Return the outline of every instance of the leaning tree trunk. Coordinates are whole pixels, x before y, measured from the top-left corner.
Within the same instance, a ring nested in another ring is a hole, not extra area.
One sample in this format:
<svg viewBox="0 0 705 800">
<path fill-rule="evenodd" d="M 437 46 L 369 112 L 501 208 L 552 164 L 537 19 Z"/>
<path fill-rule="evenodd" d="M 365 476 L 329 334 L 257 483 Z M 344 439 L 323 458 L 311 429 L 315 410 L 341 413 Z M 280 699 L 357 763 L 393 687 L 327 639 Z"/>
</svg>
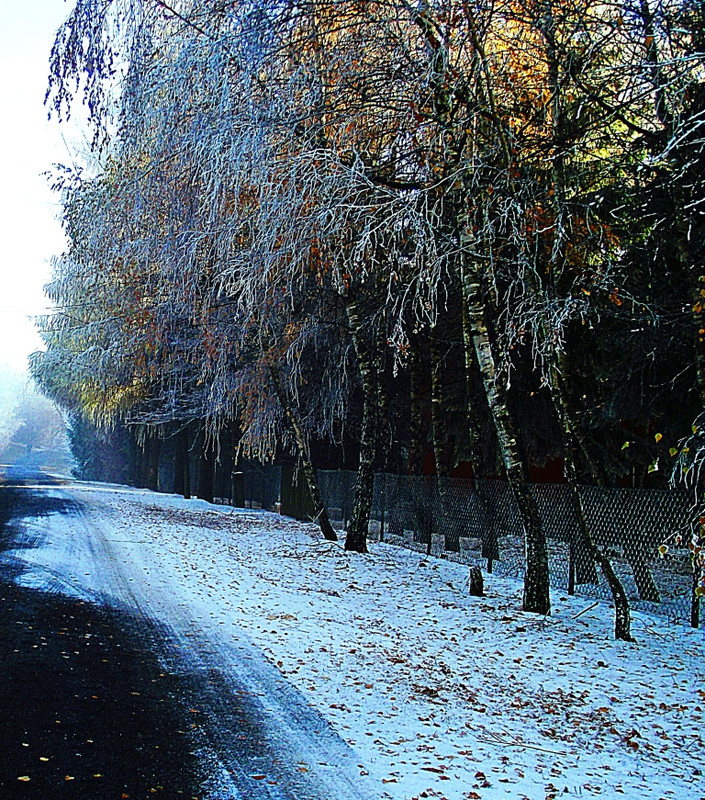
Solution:
<svg viewBox="0 0 705 800">
<path fill-rule="evenodd" d="M 376 454 L 377 432 L 377 365 L 362 331 L 358 307 L 352 296 L 349 292 L 345 299 L 346 313 L 363 389 L 363 414 L 360 437 L 360 447 L 357 477 L 355 486 L 353 507 L 348 525 L 345 543 L 345 550 L 362 553 L 367 552 L 367 540 L 374 485 L 374 466 Z"/>
<path fill-rule="evenodd" d="M 301 461 L 302 469 L 309 491 L 314 511 L 314 520 L 318 525 L 325 539 L 331 541 L 338 541 L 337 535 L 330 522 L 327 510 L 321 495 L 307 442 L 297 415 L 286 394 L 282 385 L 278 370 L 273 358 L 266 338 L 262 334 L 262 351 L 269 370 L 271 382 L 295 440 Z"/>
<path fill-rule="evenodd" d="M 629 600 L 622 584 L 615 572 L 609 559 L 594 541 L 588 525 L 578 483 L 574 457 L 578 445 L 574 433 L 575 428 L 567 399 L 564 381 L 565 374 L 560 376 L 557 365 L 553 364 L 550 369 L 549 388 L 560 426 L 564 468 L 564 473 L 570 493 L 571 501 L 576 514 L 581 539 L 590 555 L 600 568 L 611 591 L 615 606 L 615 638 L 626 641 L 634 641 L 631 632 L 631 620 Z M 567 365 L 564 357 L 561 366 L 565 369 Z"/>
<path fill-rule="evenodd" d="M 548 377 L 548 388 L 559 424 L 565 477 L 578 523 L 580 537 L 590 555 L 599 566 L 610 588 L 615 604 L 615 638 L 632 642 L 630 628 L 631 619 L 628 597 L 608 558 L 596 545 L 588 525 L 578 483 L 575 456 L 581 444 L 579 427 L 574 423 L 566 380 L 569 370 L 566 354 L 555 346 L 551 327 L 544 313 L 540 311 L 540 335 L 549 352 Z M 569 120 L 566 115 L 561 83 L 562 55 L 557 46 L 555 21 L 549 7 L 538 26 L 543 36 L 547 67 L 547 76 L 551 92 L 551 123 L 555 140 L 563 141 Z M 551 200 L 557 221 L 569 217 L 565 199 L 566 151 L 559 147 L 551 164 Z M 565 256 L 565 241 L 559 237 L 553 242 L 550 273 L 555 288 L 559 288 L 561 269 Z M 527 286 L 535 301 L 536 308 L 543 309 L 541 294 L 536 277 L 529 271 L 526 277 Z M 563 227 L 557 222 L 555 227 L 557 231 Z M 565 292 L 558 291 L 559 296 Z"/>
<path fill-rule="evenodd" d="M 548 558 L 545 535 L 536 501 L 531 490 L 527 462 L 519 442 L 518 427 L 508 404 L 506 377 L 497 368 L 485 320 L 487 312 L 484 301 L 481 280 L 481 266 L 467 258 L 461 260 L 463 294 L 467 311 L 466 319 L 482 377 L 484 389 L 497 434 L 499 446 L 509 485 L 516 502 L 525 533 L 525 568 L 523 611 L 545 614 L 550 613 L 550 592 Z"/>
<path fill-rule="evenodd" d="M 564 472 L 568 485 L 572 502 L 578 521 L 581 538 L 588 552 L 592 558 L 599 566 L 611 591 L 615 607 L 615 638 L 624 641 L 634 641 L 631 632 L 631 618 L 629 601 L 625 590 L 614 570 L 611 561 L 602 550 L 598 547 L 593 538 L 587 522 L 572 455 L 564 455 Z M 570 428 L 566 425 L 565 420 L 560 420 L 564 435 L 570 436 Z M 570 438 L 566 444 L 570 445 Z"/>
<path fill-rule="evenodd" d="M 567 477 L 571 498 L 578 520 L 580 534 L 583 542 L 588 552 L 600 568 L 611 591 L 615 606 L 615 613 L 614 634 L 616 639 L 627 641 L 634 641 L 631 632 L 631 617 L 629 600 L 622 584 L 614 571 L 611 561 L 596 544 L 592 536 L 586 520 L 582 499 L 573 468 L 571 477 Z"/>
</svg>

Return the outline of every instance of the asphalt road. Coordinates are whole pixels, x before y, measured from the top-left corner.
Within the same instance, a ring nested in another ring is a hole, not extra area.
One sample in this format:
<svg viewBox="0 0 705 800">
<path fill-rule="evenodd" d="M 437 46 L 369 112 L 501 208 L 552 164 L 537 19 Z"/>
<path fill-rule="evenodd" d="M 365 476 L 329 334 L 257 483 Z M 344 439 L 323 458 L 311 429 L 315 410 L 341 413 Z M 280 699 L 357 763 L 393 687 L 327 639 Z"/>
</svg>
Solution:
<svg viewBox="0 0 705 800">
<path fill-rule="evenodd" d="M 175 601 L 172 593 L 139 578 L 139 571 L 117 553 L 103 527 L 97 494 L 41 474 L 5 469 L 0 486 L 0 751 L 0 798 L 97 800 L 162 797 L 211 799 L 362 800 L 371 797 L 363 782 L 354 752 L 244 636 L 225 641 L 197 609 Z M 81 579 L 76 578 L 76 564 L 81 564 Z"/>
</svg>

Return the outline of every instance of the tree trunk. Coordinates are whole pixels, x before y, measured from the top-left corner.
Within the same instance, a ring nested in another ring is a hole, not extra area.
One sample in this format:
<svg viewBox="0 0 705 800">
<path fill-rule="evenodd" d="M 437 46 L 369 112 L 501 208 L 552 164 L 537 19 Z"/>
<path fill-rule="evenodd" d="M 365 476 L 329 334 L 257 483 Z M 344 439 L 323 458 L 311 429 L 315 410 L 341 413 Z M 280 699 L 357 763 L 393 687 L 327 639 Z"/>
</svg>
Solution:
<svg viewBox="0 0 705 800">
<path fill-rule="evenodd" d="M 173 492 L 181 495 L 187 499 L 190 497 L 190 489 L 188 477 L 189 448 L 188 433 L 187 427 L 182 427 L 176 435 L 175 450 L 174 479 Z"/>
<path fill-rule="evenodd" d="M 162 443 L 158 433 L 149 434 L 145 442 L 146 476 L 145 484 L 147 488 L 153 491 L 159 491 L 159 469 Z"/>
<path fill-rule="evenodd" d="M 431 408 L 434 456 L 437 480 L 438 512 L 436 524 L 444 535 L 444 550 L 451 552 L 459 552 L 460 548 L 459 532 L 454 525 L 450 505 L 450 477 L 452 462 L 452 448 L 449 441 L 444 404 L 444 394 L 443 377 L 445 373 L 444 355 L 440 338 L 440 332 L 437 324 L 430 331 L 431 351 Z M 429 554 L 431 544 L 429 535 Z"/>
<path fill-rule="evenodd" d="M 463 295 L 462 302 L 462 321 L 465 359 L 465 374 L 467 405 L 467 420 L 473 478 L 476 481 L 486 476 L 485 453 L 486 449 L 483 445 L 483 419 L 486 415 L 486 397 L 483 390 L 482 379 L 477 361 L 472 331 L 468 315 L 466 299 Z"/>
<path fill-rule="evenodd" d="M 422 475 L 427 434 L 423 411 L 424 407 L 424 399 L 423 395 L 426 383 L 424 379 L 422 341 L 421 337 L 417 334 L 411 334 L 410 339 L 410 359 L 409 366 L 410 386 L 409 457 L 408 470 L 411 475 Z"/>
<path fill-rule="evenodd" d="M 363 334 L 357 304 L 350 294 L 345 299 L 345 308 L 363 388 L 363 414 L 360 438 L 360 446 L 357 477 L 354 493 L 354 501 L 346 536 L 345 550 L 362 553 L 367 552 L 367 540 L 374 485 L 374 465 L 376 453 L 377 429 L 377 365 Z"/>
<path fill-rule="evenodd" d="M 262 338 L 262 351 L 268 367 L 273 387 L 295 439 L 301 460 L 301 467 L 308 487 L 314 510 L 314 521 L 318 524 L 325 539 L 331 541 L 338 541 L 337 535 L 330 522 L 327 510 L 321 496 L 314 467 L 311 460 L 309 448 L 297 415 L 294 409 L 289 402 L 283 387 L 266 338 L 263 333 Z"/>
<path fill-rule="evenodd" d="M 525 566 L 523 611 L 544 614 L 550 613 L 550 592 L 547 547 L 538 507 L 531 490 L 527 462 L 519 443 L 518 428 L 508 404 L 506 377 L 497 368 L 486 324 L 486 311 L 481 284 L 481 266 L 467 258 L 462 259 L 462 286 L 467 309 L 467 319 L 488 403 L 497 434 L 501 454 L 509 485 L 516 502 L 525 533 Z"/>
<path fill-rule="evenodd" d="M 573 422 L 568 399 L 565 381 L 568 370 L 568 363 L 564 354 L 558 353 L 554 356 L 557 362 L 550 365 L 549 389 L 560 427 L 565 477 L 569 488 L 572 503 L 577 517 L 580 536 L 588 552 L 600 568 L 608 584 L 613 597 L 615 608 L 615 638 L 626 641 L 633 641 L 630 628 L 631 621 L 629 600 L 622 584 L 615 572 L 609 559 L 596 544 L 589 529 L 579 488 L 574 456 L 579 446 L 574 433 L 576 426 Z M 544 322 L 542 326 L 543 335 L 547 333 Z"/>
<path fill-rule="evenodd" d="M 214 484 L 215 462 L 215 455 L 213 449 L 205 441 L 205 436 L 198 463 L 198 476 L 197 497 L 210 503 L 214 502 Z"/>
<path fill-rule="evenodd" d="M 635 641 L 631 635 L 631 621 L 629 600 L 622 584 L 615 572 L 609 559 L 595 543 L 586 520 L 582 498 L 576 478 L 574 466 L 571 458 L 565 462 L 565 472 L 570 492 L 571 499 L 578 521 L 580 536 L 588 552 L 600 568 L 607 582 L 613 597 L 615 608 L 615 638 L 624 641 Z"/>
<path fill-rule="evenodd" d="M 462 299 L 462 323 L 465 359 L 465 372 L 467 407 L 467 419 L 473 477 L 473 486 L 482 511 L 481 548 L 481 555 L 487 562 L 487 571 L 491 574 L 493 570 L 493 562 L 500 558 L 497 530 L 495 502 L 484 479 L 486 475 L 483 441 L 483 428 L 482 421 L 486 407 L 486 401 L 469 319 L 466 298 L 463 292 Z"/>
<path fill-rule="evenodd" d="M 634 641 L 631 632 L 630 604 L 623 586 L 616 574 L 609 559 L 595 543 L 586 522 L 582 500 L 576 480 L 572 478 L 569 482 L 571 497 L 579 522 L 580 532 L 587 549 L 600 568 L 609 586 L 615 605 L 615 613 L 614 634 L 616 639 L 627 641 Z"/>
</svg>

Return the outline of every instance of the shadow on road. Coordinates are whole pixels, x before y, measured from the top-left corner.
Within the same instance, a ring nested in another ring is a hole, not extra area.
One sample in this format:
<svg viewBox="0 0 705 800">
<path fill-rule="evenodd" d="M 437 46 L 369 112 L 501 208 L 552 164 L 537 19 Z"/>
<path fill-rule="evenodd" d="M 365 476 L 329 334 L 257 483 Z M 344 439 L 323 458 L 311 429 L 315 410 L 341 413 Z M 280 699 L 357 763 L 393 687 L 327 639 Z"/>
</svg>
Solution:
<svg viewBox="0 0 705 800">
<path fill-rule="evenodd" d="M 132 633 L 133 621 L 117 612 L 101 609 L 83 601 L 72 600 L 0 582 L 0 714 L 4 722 L 0 753 L 0 797 L 27 800 L 53 798 L 100 800 L 109 798 L 198 797 L 201 782 L 191 739 L 193 716 L 179 699 L 183 694 L 180 677 L 165 672 L 144 636 Z"/>
<path fill-rule="evenodd" d="M 25 519 L 46 517 L 52 514 L 70 514 L 78 512 L 78 506 L 69 499 L 34 490 L 30 487 L 38 485 L 37 474 L 31 477 L 35 480 L 23 479 L 7 480 L 7 468 L 4 476 L 0 474 L 0 557 L 5 551 L 28 549 L 40 543 L 42 536 L 34 532 L 29 532 L 11 524 L 13 520 L 21 521 Z M 4 576 L 6 580 L 17 577 L 24 569 L 14 559 L 10 559 L 4 564 L 0 558 L 0 576 Z M 41 481 L 40 485 L 51 485 L 55 482 L 50 479 Z"/>
<path fill-rule="evenodd" d="M 0 751 L 0 796 L 5 800 L 90 800 L 199 797 L 203 780 L 194 751 L 195 721 L 183 699 L 187 691 L 182 676 L 171 674 L 154 653 L 154 643 L 161 635 L 146 623 L 120 611 L 99 607 L 88 602 L 17 586 L 12 580 L 18 569 L 0 560 L 0 714 L 3 730 Z M 20 486 L 0 485 L 0 551 L 15 547 L 12 519 L 72 511 L 69 503 Z"/>
<path fill-rule="evenodd" d="M 13 484 L 0 485 L 0 531 L 5 529 L 7 522 L 14 518 L 41 517 L 56 513 L 70 513 L 76 509 L 76 504 L 67 499 L 37 493 L 21 485 Z"/>
<path fill-rule="evenodd" d="M 5 800 L 131 800 L 150 797 L 266 800 L 321 800 L 369 797 L 359 785 L 358 757 L 301 694 L 244 638 L 218 636 L 185 604 L 154 595 L 157 609 L 163 602 L 166 612 L 155 616 L 146 583 L 138 593 L 117 582 L 117 589 L 95 599 L 89 588 L 70 597 L 61 592 L 74 589 L 64 575 L 77 536 L 94 554 L 97 567 L 113 568 L 128 587 L 133 578 L 121 572 L 114 553 L 102 550 L 99 510 L 66 498 L 36 475 L 14 477 L 14 485 L 9 485 L 7 472 L 0 488 L 0 718 L 4 724 L 0 753 L 0 799 Z M 31 567 L 15 551 L 45 544 L 61 546 L 63 536 L 69 558 L 54 570 L 51 561 Z M 30 570 L 47 570 L 49 591 L 38 591 Z M 78 515 L 76 530 L 59 519 L 58 514 Z"/>
</svg>

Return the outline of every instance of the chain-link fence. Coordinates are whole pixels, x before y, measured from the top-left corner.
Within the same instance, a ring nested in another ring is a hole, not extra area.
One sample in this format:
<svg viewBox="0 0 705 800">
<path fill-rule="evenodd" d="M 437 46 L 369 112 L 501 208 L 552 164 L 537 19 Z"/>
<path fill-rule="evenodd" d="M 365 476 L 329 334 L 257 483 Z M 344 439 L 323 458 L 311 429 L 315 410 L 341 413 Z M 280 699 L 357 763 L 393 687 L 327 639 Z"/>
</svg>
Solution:
<svg viewBox="0 0 705 800">
<path fill-rule="evenodd" d="M 376 474 L 369 537 L 477 566 L 502 576 L 522 578 L 524 571 L 524 534 L 514 499 L 507 482 L 498 480 L 471 481 L 459 479 Z M 612 489 L 584 486 L 579 489 L 586 524 L 594 541 L 610 559 L 629 596 L 633 608 L 655 612 L 677 622 L 698 622 L 698 601 L 693 598 L 694 581 L 688 534 L 691 512 L 687 493 L 673 490 Z M 532 484 L 532 489 L 538 506 L 547 540 L 552 587 L 598 599 L 612 600 L 609 587 L 588 552 L 580 532 L 575 505 L 568 486 L 560 484 Z M 275 509 L 298 519 L 311 519 L 312 509 L 302 475 L 295 468 L 248 464 L 238 473 L 245 507 Z M 356 473 L 351 471 L 318 471 L 319 487 L 333 525 L 345 529 L 353 507 Z M 662 555 L 658 548 L 667 543 L 667 552 Z"/>
<path fill-rule="evenodd" d="M 370 535 L 395 544 L 476 565 L 500 575 L 522 578 L 524 570 L 524 533 L 509 484 L 499 480 L 474 481 L 380 474 L 376 475 Z M 609 556 L 634 608 L 658 613 L 674 621 L 691 623 L 693 612 L 693 573 L 687 533 L 690 517 L 689 499 L 686 493 L 673 490 L 606 489 L 584 486 L 579 489 L 587 526 L 597 545 Z M 567 485 L 536 484 L 532 486 L 547 539 L 552 587 L 572 593 L 611 601 L 610 590 L 583 543 L 574 503 Z M 319 485 L 331 519 L 344 528 L 352 508 L 356 473 L 342 471 L 319 471 Z M 668 553 L 660 555 L 659 546 L 669 543 Z"/>
</svg>

